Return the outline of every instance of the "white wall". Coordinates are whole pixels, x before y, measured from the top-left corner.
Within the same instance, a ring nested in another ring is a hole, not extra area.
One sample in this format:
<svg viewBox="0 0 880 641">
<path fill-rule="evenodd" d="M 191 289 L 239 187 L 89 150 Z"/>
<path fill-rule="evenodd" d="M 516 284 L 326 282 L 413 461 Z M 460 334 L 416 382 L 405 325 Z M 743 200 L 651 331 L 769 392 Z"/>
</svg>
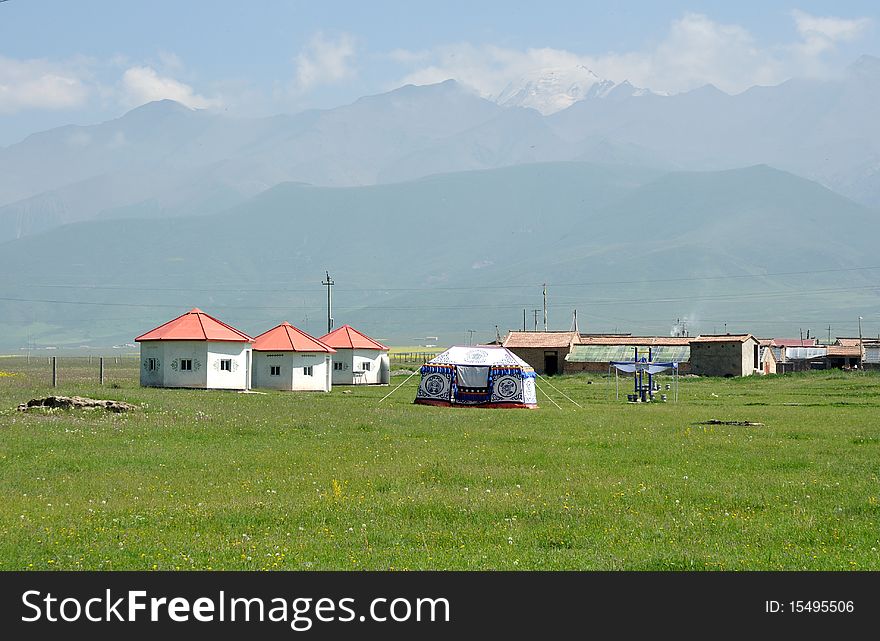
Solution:
<svg viewBox="0 0 880 641">
<path fill-rule="evenodd" d="M 332 385 L 330 376 L 331 360 L 331 355 L 323 352 L 275 352 L 253 351 L 253 386 L 271 389 L 286 390 L 319 391 L 330 391 Z M 281 370 L 280 376 L 272 376 L 269 369 L 273 366 L 279 366 Z M 312 366 L 312 376 L 304 374 L 304 367 Z"/>
<path fill-rule="evenodd" d="M 237 342 L 201 341 L 146 341 L 141 343 L 141 384 L 145 386 L 221 389 L 245 389 L 249 388 L 250 344 Z M 148 372 L 147 367 L 149 358 L 158 358 L 159 368 L 157 372 Z M 232 361 L 232 372 L 220 371 L 220 360 L 227 358 Z M 180 369 L 180 359 L 192 359 L 192 371 L 184 371 Z"/>
<path fill-rule="evenodd" d="M 150 387 L 162 387 L 164 382 L 163 373 L 163 369 L 165 364 L 163 343 L 155 341 L 145 341 L 140 344 L 140 382 L 141 386 Z M 148 369 L 149 359 L 155 359 L 157 368 L 153 370 Z"/>
<path fill-rule="evenodd" d="M 213 389 L 248 389 L 250 385 L 251 350 L 250 344 L 233 342 L 206 342 L 207 348 L 207 387 Z M 232 371 L 220 371 L 220 363 L 221 359 L 232 359 Z"/>
<path fill-rule="evenodd" d="M 337 349 L 332 362 L 342 364 L 342 370 L 337 370 L 334 365 L 332 380 L 334 384 L 389 384 L 390 364 L 387 351 L 360 349 Z M 364 375 L 355 380 L 354 371 L 363 371 Z M 369 364 L 369 370 L 366 369 L 366 364 Z"/>
<path fill-rule="evenodd" d="M 347 385 L 352 384 L 353 380 L 352 371 L 352 364 L 353 350 L 347 349 L 337 349 L 335 354 L 333 354 L 332 365 L 332 385 Z"/>
</svg>

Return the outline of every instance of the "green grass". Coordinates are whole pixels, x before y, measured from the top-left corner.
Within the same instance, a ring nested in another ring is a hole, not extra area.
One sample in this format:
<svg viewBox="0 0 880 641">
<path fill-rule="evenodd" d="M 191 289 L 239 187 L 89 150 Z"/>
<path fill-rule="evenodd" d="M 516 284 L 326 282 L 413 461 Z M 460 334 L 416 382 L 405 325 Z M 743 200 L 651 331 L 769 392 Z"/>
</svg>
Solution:
<svg viewBox="0 0 880 641">
<path fill-rule="evenodd" d="M 134 360 L 108 364 L 108 386 L 96 385 L 97 365 L 61 363 L 61 393 L 120 399 L 144 405 L 141 411 L 126 415 L 85 412 L 18 413 L 16 404 L 51 392 L 47 360 L 1 359 L 0 404 L 0 569 L 660 569 L 880 569 L 880 375 L 833 372 L 749 379 L 684 379 L 680 404 L 632 405 L 612 399 L 602 377 L 561 377 L 552 382 L 584 407 L 579 409 L 542 384 L 564 409 L 557 409 L 539 394 L 542 409 L 515 411 L 437 408 L 413 405 L 415 377 L 382 405 L 378 402 L 391 388 L 337 388 L 330 394 L 280 393 L 252 394 L 139 388 Z M 699 426 L 711 418 L 763 422 L 765 427 Z"/>
</svg>

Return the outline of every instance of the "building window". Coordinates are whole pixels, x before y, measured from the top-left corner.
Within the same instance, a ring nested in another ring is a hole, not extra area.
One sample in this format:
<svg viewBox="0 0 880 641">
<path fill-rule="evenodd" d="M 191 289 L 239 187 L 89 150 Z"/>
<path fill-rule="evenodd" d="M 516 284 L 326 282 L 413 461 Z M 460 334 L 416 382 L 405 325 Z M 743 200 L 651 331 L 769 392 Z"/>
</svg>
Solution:
<svg viewBox="0 0 880 641">
<path fill-rule="evenodd" d="M 180 359 L 180 371 L 192 371 L 192 359 Z"/>
<path fill-rule="evenodd" d="M 313 366 L 305 366 L 307 367 L 303 367 L 303 372 L 305 376 L 313 376 Z"/>
<path fill-rule="evenodd" d="M 364 372 L 365 371 L 370 371 L 371 369 L 371 362 L 367 361 L 366 361 L 362 364 Z"/>
<path fill-rule="evenodd" d="M 154 358 L 151 358 L 147 359 L 147 370 L 150 371 L 156 371 L 158 368 L 158 359 Z"/>
<path fill-rule="evenodd" d="M 334 362 L 334 370 L 337 371 L 342 371 L 343 367 L 343 363 L 339 362 Z"/>
<path fill-rule="evenodd" d="M 270 366 L 270 375 L 273 376 L 280 376 L 281 373 L 280 369 L 281 370 L 280 366 Z"/>
<path fill-rule="evenodd" d="M 220 359 L 220 371 L 232 372 L 232 359 Z"/>
</svg>

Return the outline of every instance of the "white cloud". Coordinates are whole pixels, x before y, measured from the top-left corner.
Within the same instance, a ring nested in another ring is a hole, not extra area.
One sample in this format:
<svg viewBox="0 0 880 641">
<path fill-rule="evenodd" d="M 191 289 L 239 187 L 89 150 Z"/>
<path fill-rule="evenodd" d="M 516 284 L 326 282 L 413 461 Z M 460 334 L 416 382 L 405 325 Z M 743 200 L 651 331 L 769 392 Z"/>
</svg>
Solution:
<svg viewBox="0 0 880 641">
<path fill-rule="evenodd" d="M 296 67 L 296 87 L 299 92 L 305 92 L 319 85 L 335 83 L 354 76 L 355 39 L 345 32 L 335 39 L 328 39 L 322 32 L 318 32 L 312 38 L 304 49 L 295 59 Z"/>
<path fill-rule="evenodd" d="M 208 98 L 196 93 L 191 86 L 167 76 L 161 76 L 150 66 L 133 66 L 125 71 L 121 80 L 122 91 L 121 98 L 124 104 L 128 106 L 137 106 L 148 102 L 165 99 L 174 100 L 194 109 L 199 109 L 220 106 L 220 101 L 216 98 Z"/>
<path fill-rule="evenodd" d="M 797 10 L 792 14 L 800 40 L 780 45 L 761 45 L 743 26 L 717 22 L 702 14 L 686 13 L 672 22 L 666 36 L 650 49 L 626 52 L 611 52 L 599 55 L 585 55 L 554 48 L 534 48 L 523 50 L 467 43 L 448 44 L 426 51 L 395 50 L 387 55 L 390 59 L 413 69 L 398 83 L 427 84 L 454 78 L 487 97 L 497 96 L 509 82 L 533 75 L 541 69 L 564 69 L 582 65 L 602 77 L 618 82 L 628 80 L 637 86 L 673 93 L 689 90 L 705 84 L 712 84 L 729 93 L 737 93 L 755 85 L 775 84 L 792 77 L 818 75 L 826 72 L 823 56 L 839 42 L 852 41 L 863 35 L 872 22 L 867 18 L 846 19 L 831 17 L 817 17 Z"/>
<path fill-rule="evenodd" d="M 13 113 L 26 109 L 66 109 L 79 107 L 86 103 L 89 97 L 90 91 L 86 73 L 79 62 L 56 63 L 41 59 L 19 60 L 0 56 L 0 113 Z"/>
<path fill-rule="evenodd" d="M 798 46 L 802 54 L 817 55 L 834 48 L 838 42 L 846 42 L 855 40 L 862 36 L 871 25 L 872 21 L 868 18 L 847 19 L 843 18 L 814 16 L 796 9 L 792 13 L 796 28 L 804 41 Z"/>
</svg>

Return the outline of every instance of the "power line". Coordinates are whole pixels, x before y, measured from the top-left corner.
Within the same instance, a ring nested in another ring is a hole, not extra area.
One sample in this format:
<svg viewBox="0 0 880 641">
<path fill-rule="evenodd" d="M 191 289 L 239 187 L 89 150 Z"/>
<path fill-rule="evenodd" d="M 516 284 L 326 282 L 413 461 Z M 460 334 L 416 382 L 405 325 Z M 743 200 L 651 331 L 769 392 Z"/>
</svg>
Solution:
<svg viewBox="0 0 880 641">
<path fill-rule="evenodd" d="M 546 283 L 546 285 L 556 287 L 581 287 L 601 285 L 623 285 L 747 279 L 786 276 L 795 276 L 863 271 L 880 270 L 880 266 L 841 268 L 733 275 L 684 277 L 655 279 L 588 281 L 572 283 Z M 315 288 L 290 289 L 281 285 L 274 288 L 237 286 L 228 288 L 224 287 L 201 288 L 197 287 L 161 287 L 141 285 L 79 285 L 39 283 L 35 284 L 16 284 L 17 287 L 36 288 L 47 288 L 125 291 L 154 291 L 246 293 L 274 293 L 278 292 L 299 293 L 315 293 Z M 375 287 L 337 288 L 337 291 L 368 292 L 452 291 L 534 288 L 542 285 L 542 283 L 522 283 L 517 284 L 477 285 L 459 286 Z"/>
<path fill-rule="evenodd" d="M 590 299 L 590 305 L 629 305 L 707 301 L 735 301 L 745 299 L 777 298 L 781 297 L 810 295 L 873 290 L 880 289 L 877 285 L 857 287 L 770 291 L 730 294 L 656 298 L 614 299 Z M 366 305 L 348 308 L 350 310 L 440 310 L 479 309 L 522 309 L 522 303 L 504 304 L 440 305 Z M 179 308 L 187 306 L 158 303 L 132 303 L 79 301 L 6 297 L 0 297 L 0 301 L 55 304 L 87 305 L 113 307 L 146 308 Z M 297 305 L 218 305 L 214 307 L 226 309 L 275 310 L 282 309 L 317 310 L 321 307 Z M 547 306 L 551 308 L 569 307 L 569 305 L 561 303 Z"/>
</svg>

